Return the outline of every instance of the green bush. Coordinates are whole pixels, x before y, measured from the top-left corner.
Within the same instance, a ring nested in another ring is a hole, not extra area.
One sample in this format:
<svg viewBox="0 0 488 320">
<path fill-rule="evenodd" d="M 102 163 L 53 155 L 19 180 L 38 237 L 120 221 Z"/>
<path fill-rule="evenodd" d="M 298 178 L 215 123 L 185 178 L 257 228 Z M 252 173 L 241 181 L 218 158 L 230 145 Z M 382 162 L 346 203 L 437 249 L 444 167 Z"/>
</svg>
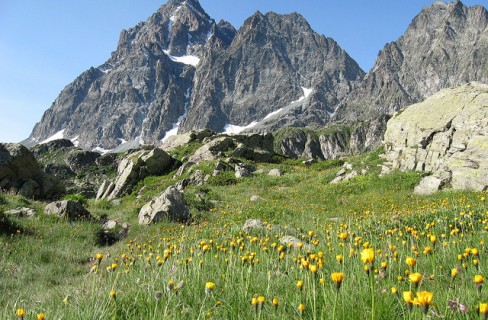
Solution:
<svg viewBox="0 0 488 320">
<path fill-rule="evenodd" d="M 215 176 L 211 176 L 208 180 L 207 183 L 211 186 L 224 186 L 233 185 L 237 184 L 238 181 L 236 177 L 234 172 L 229 171 L 227 172 L 223 172 Z"/>
</svg>

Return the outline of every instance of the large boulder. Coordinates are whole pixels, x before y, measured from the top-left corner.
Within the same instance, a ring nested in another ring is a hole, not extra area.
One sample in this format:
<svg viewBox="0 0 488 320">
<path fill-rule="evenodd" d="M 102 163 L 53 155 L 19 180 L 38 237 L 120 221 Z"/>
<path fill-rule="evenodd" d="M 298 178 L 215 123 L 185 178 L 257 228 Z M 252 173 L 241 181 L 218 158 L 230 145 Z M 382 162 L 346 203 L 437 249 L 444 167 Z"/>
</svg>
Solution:
<svg viewBox="0 0 488 320">
<path fill-rule="evenodd" d="M 61 218 L 65 218 L 71 220 L 93 220 L 93 217 L 89 211 L 82 206 L 79 202 L 72 200 L 65 200 L 53 202 L 47 205 L 44 210 L 45 214 L 54 215 Z"/>
<path fill-rule="evenodd" d="M 231 138 L 227 136 L 220 136 L 208 142 L 198 149 L 195 152 L 189 159 L 189 162 L 198 163 L 205 161 L 214 160 L 221 156 L 226 151 L 231 148 L 235 147 L 235 141 Z"/>
<path fill-rule="evenodd" d="M 111 199 L 119 197 L 132 191 L 132 189 L 138 182 L 151 175 L 160 175 L 172 167 L 173 159 L 165 151 L 160 148 L 156 148 L 151 150 L 141 150 L 127 155 L 120 163 L 118 167 L 118 174 L 112 190 L 108 196 L 104 193 L 101 197 L 105 197 L 105 196 Z"/>
<path fill-rule="evenodd" d="M 64 192 L 64 187 L 61 182 L 54 177 L 46 174 L 41 168 L 34 156 L 27 148 L 19 144 L 8 144 L 0 144 L 0 189 L 10 190 L 23 196 L 29 198 L 53 198 Z"/>
<path fill-rule="evenodd" d="M 181 222 L 187 222 L 190 218 L 189 208 L 184 200 L 183 193 L 179 191 L 176 187 L 172 186 L 168 188 L 159 196 L 143 206 L 139 213 L 139 224 L 150 224 L 166 219 L 170 221 Z"/>
<path fill-rule="evenodd" d="M 441 91 L 421 103 L 412 105 L 395 115 L 388 123 L 384 139 L 386 163 L 385 171 L 398 169 L 403 170 L 414 170 L 431 174 L 432 178 L 423 181 L 423 186 L 417 190 L 422 193 L 428 193 L 443 186 L 451 186 L 456 189 L 484 190 L 488 188 L 488 126 L 488 85 L 473 82 L 456 88 L 446 89 Z"/>
</svg>

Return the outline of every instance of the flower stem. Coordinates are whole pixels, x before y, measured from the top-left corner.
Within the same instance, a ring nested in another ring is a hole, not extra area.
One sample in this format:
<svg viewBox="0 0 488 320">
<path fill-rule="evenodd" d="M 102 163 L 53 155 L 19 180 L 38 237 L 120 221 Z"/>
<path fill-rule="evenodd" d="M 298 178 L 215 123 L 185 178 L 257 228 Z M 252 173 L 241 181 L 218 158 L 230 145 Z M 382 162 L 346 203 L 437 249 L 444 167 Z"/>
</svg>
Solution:
<svg viewBox="0 0 488 320">
<path fill-rule="evenodd" d="M 374 320 L 375 318 L 375 296 L 374 275 L 374 266 L 371 268 L 373 269 L 371 273 L 370 274 L 370 280 L 371 298 L 371 319 Z"/>
<path fill-rule="evenodd" d="M 333 315 L 332 319 L 335 320 L 336 318 L 335 316 L 336 312 L 336 308 L 338 300 L 339 291 L 337 290 L 334 303 L 333 311 Z"/>
</svg>

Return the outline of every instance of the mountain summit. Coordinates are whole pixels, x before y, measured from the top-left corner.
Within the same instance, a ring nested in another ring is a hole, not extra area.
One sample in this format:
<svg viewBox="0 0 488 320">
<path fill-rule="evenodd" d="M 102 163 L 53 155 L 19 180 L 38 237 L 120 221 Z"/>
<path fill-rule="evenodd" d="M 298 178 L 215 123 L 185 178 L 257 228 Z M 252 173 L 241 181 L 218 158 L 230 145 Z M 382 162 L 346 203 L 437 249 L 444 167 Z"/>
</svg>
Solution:
<svg viewBox="0 0 488 320">
<path fill-rule="evenodd" d="M 355 91 L 345 102 L 341 104 L 334 120 L 343 119 L 349 120 L 370 118 L 382 114 L 391 114 L 405 106 L 422 101 L 444 88 L 453 87 L 472 81 L 477 81 L 488 83 L 488 12 L 483 6 L 467 7 L 460 1 L 447 3 L 438 1 L 425 8 L 415 17 L 406 31 L 399 39 L 386 45 L 380 52 L 373 68 L 365 77 L 361 87 Z"/>
<path fill-rule="evenodd" d="M 81 147 L 103 151 L 144 144 L 159 144 L 170 135 L 206 128 L 219 132 L 264 131 L 287 127 L 323 126 L 335 121 L 349 122 L 372 119 L 393 112 L 412 103 L 421 101 L 441 89 L 472 81 L 488 82 L 488 12 L 481 6 L 468 7 L 459 1 L 452 3 L 437 2 L 423 9 L 413 20 L 404 35 L 383 47 L 371 72 L 365 74 L 354 60 L 332 39 L 316 33 L 300 14 L 256 13 L 247 19 L 238 31 L 227 21 L 215 22 L 203 9 L 197 0 L 170 0 L 145 21 L 128 30 L 122 30 L 117 48 L 103 65 L 86 71 L 65 88 L 44 115 L 24 144 L 31 145 L 59 137 L 69 138 Z"/>
</svg>

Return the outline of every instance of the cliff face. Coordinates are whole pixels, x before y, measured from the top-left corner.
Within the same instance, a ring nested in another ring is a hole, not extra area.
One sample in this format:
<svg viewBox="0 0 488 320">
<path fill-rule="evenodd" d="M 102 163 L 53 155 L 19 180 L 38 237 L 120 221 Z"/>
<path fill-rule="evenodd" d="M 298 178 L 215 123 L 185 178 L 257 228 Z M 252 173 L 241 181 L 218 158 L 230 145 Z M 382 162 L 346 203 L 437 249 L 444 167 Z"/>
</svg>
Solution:
<svg viewBox="0 0 488 320">
<path fill-rule="evenodd" d="M 392 114 L 396 111 L 409 105 L 423 100 L 444 88 L 453 87 L 472 81 L 480 81 L 488 84 L 488 12 L 483 6 L 468 7 L 458 1 L 449 3 L 437 2 L 425 8 L 415 17 L 405 33 L 397 40 L 386 45 L 380 52 L 373 68 L 365 77 L 360 87 L 352 93 L 345 102 L 340 105 L 333 119 L 342 120 L 368 119 L 384 114 Z"/>
</svg>

